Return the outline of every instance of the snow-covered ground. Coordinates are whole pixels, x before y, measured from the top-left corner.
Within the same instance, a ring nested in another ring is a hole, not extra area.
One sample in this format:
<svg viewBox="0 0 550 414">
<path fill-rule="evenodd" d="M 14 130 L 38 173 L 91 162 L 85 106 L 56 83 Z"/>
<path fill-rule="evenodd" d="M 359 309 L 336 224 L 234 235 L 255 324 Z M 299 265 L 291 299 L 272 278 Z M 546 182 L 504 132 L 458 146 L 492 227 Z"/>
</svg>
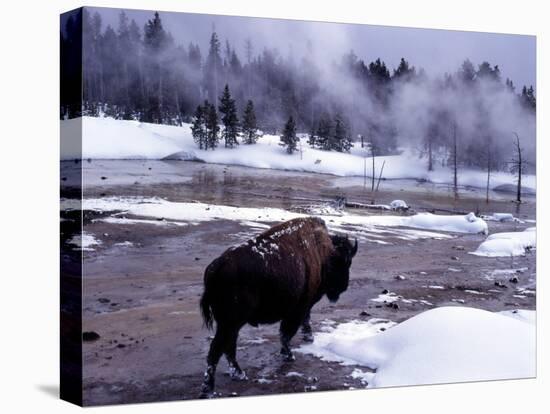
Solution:
<svg viewBox="0 0 550 414">
<path fill-rule="evenodd" d="M 457 306 L 436 308 L 419 314 L 397 325 L 392 322 L 372 319 L 366 322 L 354 321 L 327 328 L 325 332 L 316 333 L 313 344 L 301 346 L 297 351 L 315 355 L 325 360 L 366 367 L 376 372 L 364 372 L 358 368 L 353 374 L 363 379 L 371 387 L 384 387 L 532 377 L 536 376 L 536 331 L 534 311 L 494 313 L 478 309 Z"/>
<path fill-rule="evenodd" d="M 214 151 L 199 150 L 193 140 L 189 123 L 179 127 L 144 123 L 106 118 L 82 117 L 61 122 L 62 149 L 61 158 L 67 160 L 80 157 L 80 125 L 82 125 L 82 159 L 169 159 L 200 160 L 210 163 L 231 164 L 259 168 L 302 171 L 331 174 L 339 176 L 363 176 L 366 164 L 367 175 L 371 173 L 372 160 L 364 160 L 368 154 L 366 149 L 356 146 L 352 148 L 351 153 L 328 152 L 310 148 L 303 137 L 297 153 L 289 156 L 279 145 L 279 137 L 271 135 L 262 136 L 256 145 L 240 145 L 232 150 L 221 146 Z M 401 155 L 376 157 L 376 176 L 385 161 L 383 176 L 388 179 L 424 179 L 434 183 L 452 183 L 451 169 L 441 167 L 431 172 L 426 171 L 426 162 L 411 151 L 404 151 Z M 486 174 L 481 171 L 462 169 L 459 178 L 459 185 L 484 188 L 486 184 Z M 491 188 L 506 185 L 513 185 L 516 181 L 511 174 L 497 172 L 491 174 Z M 533 191 L 536 187 L 535 175 L 525 175 L 522 184 Z"/>
<path fill-rule="evenodd" d="M 119 220 L 120 224 L 147 223 L 124 217 L 125 214 L 141 217 L 175 221 L 176 225 L 195 224 L 206 221 L 219 220 L 230 220 L 239 222 L 245 226 L 261 228 L 265 227 L 265 223 L 270 223 L 289 220 L 307 215 L 276 208 L 254 208 L 186 202 L 173 202 L 158 198 L 126 197 L 106 197 L 98 199 L 83 199 L 82 204 L 77 200 L 72 201 L 67 199 L 62 200 L 61 204 L 63 209 L 80 209 L 102 211 L 117 211 L 122 212 L 121 217 L 113 217 L 105 219 L 113 223 Z M 369 230 L 376 231 L 374 227 L 407 227 L 439 231 L 465 233 L 487 233 L 487 223 L 472 213 L 465 216 L 447 216 L 422 213 L 411 216 L 389 215 L 371 215 L 367 216 L 345 213 L 336 215 L 321 215 L 328 226 L 335 229 Z M 438 234 L 431 233 L 428 237 L 438 237 Z M 159 224 L 158 220 L 153 224 Z"/>
<path fill-rule="evenodd" d="M 517 256 L 526 254 L 526 250 L 528 250 L 536 248 L 536 227 L 530 227 L 523 231 L 519 232 L 512 232 L 496 233 L 488 236 L 486 240 L 482 242 L 476 251 L 471 253 L 471 254 L 479 256 L 494 257 Z"/>
</svg>

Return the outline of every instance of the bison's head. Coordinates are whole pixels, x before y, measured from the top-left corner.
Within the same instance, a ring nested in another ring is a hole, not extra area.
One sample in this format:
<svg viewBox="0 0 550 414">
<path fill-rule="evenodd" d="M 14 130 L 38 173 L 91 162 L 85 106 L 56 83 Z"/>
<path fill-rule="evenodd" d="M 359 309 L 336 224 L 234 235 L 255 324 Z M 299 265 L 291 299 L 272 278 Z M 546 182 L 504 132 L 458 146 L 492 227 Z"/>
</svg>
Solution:
<svg viewBox="0 0 550 414">
<path fill-rule="evenodd" d="M 336 302 L 342 292 L 343 292 L 347 289 L 349 280 L 349 270 L 353 258 L 357 252 L 358 246 L 357 239 L 353 243 L 346 237 L 335 235 L 331 237 L 334 248 L 333 253 L 329 259 L 326 276 L 326 295 L 331 302 Z"/>
</svg>

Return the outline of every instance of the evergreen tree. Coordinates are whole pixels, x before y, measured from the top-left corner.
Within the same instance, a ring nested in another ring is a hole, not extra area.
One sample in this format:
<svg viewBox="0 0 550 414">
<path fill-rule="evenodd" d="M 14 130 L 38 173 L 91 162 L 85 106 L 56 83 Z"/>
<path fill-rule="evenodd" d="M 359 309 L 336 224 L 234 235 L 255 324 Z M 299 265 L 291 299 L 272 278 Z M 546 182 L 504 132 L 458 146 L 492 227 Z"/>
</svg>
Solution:
<svg viewBox="0 0 550 414">
<path fill-rule="evenodd" d="M 521 98 L 521 100 L 525 107 L 534 110 L 536 109 L 536 99 L 533 86 L 531 85 L 528 89 L 525 85 L 522 89 Z"/>
<path fill-rule="evenodd" d="M 206 122 L 206 134 L 207 132 L 206 141 L 206 149 L 211 148 L 212 150 L 216 148 L 218 144 L 219 140 L 219 131 L 218 116 L 215 105 L 210 103 L 206 100 L 204 104 L 203 110 L 205 114 Z"/>
<path fill-rule="evenodd" d="M 202 107 L 204 106 L 199 105 L 196 110 L 193 122 L 191 128 L 193 137 L 195 142 L 199 145 L 199 149 L 208 149 L 208 137 L 207 124 L 208 106 Z"/>
<path fill-rule="evenodd" d="M 515 86 L 512 80 L 508 78 L 506 78 L 505 84 L 507 88 L 507 90 L 513 93 L 515 93 Z"/>
<path fill-rule="evenodd" d="M 388 106 L 390 89 L 389 87 L 391 79 L 390 73 L 385 63 L 379 58 L 375 61 L 370 63 L 368 67 L 368 81 L 373 94 L 377 101 L 384 106 Z"/>
<path fill-rule="evenodd" d="M 146 23 L 144 33 L 144 45 L 148 48 L 151 53 L 157 53 L 161 51 L 165 45 L 166 37 L 167 36 L 162 24 L 162 21 L 158 12 L 154 12 L 154 18 Z"/>
<path fill-rule="evenodd" d="M 465 85 L 472 85 L 474 82 L 476 78 L 476 72 L 474 66 L 470 60 L 466 59 L 462 64 L 461 67 L 458 72 L 458 79 L 462 81 Z"/>
<path fill-rule="evenodd" d="M 190 43 L 188 49 L 188 61 L 191 67 L 197 70 L 199 70 L 201 67 L 202 62 L 202 58 L 199 46 L 192 43 Z"/>
<path fill-rule="evenodd" d="M 332 127 L 330 119 L 327 114 L 323 114 L 319 122 L 317 133 L 317 144 L 319 147 L 321 149 L 329 151 L 332 147 Z"/>
<path fill-rule="evenodd" d="M 481 79 L 487 79 L 495 81 L 500 81 L 500 71 L 498 65 L 495 65 L 494 68 L 486 61 L 478 66 L 478 70 L 476 73 L 476 78 Z"/>
<path fill-rule="evenodd" d="M 478 138 L 490 135 L 495 138 L 505 133 L 488 101 L 496 97 L 492 92 L 508 92 L 499 96 L 506 100 L 506 113 L 517 118 L 529 133 L 526 157 L 533 160 L 532 144 L 536 106 L 534 87 L 516 87 L 511 80 L 500 79 L 499 67 L 483 60 L 474 64 L 467 60 L 451 75 L 445 74 L 437 78 L 429 77 L 403 58 L 391 75 L 386 64 L 379 58 L 368 64 L 352 51 L 342 57 L 333 56 L 334 67 L 351 85 L 344 95 L 334 93 L 331 86 L 325 84 L 312 50 L 316 46 L 310 43 L 302 55 L 283 57 L 276 49 L 267 47 L 255 53 L 250 40 L 245 43 L 242 57 L 229 42 L 221 46 L 217 32 L 209 33 L 209 51 L 202 56 L 196 38 L 177 38 L 177 44 L 164 26 L 159 14 L 155 13 L 145 26 L 139 26 L 122 11 L 115 29 L 102 21 L 100 13 L 84 9 L 82 13 L 82 34 L 75 34 L 76 19 L 68 19 L 61 35 L 63 79 L 81 76 L 82 98 L 80 102 L 69 102 L 70 96 L 66 87 L 62 93 L 62 117 L 105 115 L 120 118 L 167 124 L 195 123 L 197 105 L 201 105 L 205 122 L 210 117 L 218 117 L 217 111 L 222 111 L 216 124 L 206 129 L 206 143 L 199 138 L 196 146 L 211 149 L 223 138 L 228 146 L 235 145 L 238 135 L 234 127 L 237 116 L 245 123 L 243 142 L 254 142 L 259 129 L 277 134 L 291 114 L 298 131 L 309 131 L 308 143 L 313 147 L 328 150 L 345 151 L 350 144 L 349 138 L 361 132 L 365 140 L 376 143 L 378 156 L 392 153 L 401 145 L 419 144 L 428 158 L 428 168 L 455 161 L 446 157 L 454 148 L 451 121 L 457 118 L 459 111 L 471 116 L 471 123 L 458 122 L 457 129 L 461 150 L 457 159 L 459 165 L 486 169 L 488 164 L 482 155 L 487 149 Z M 401 99 L 402 86 L 412 81 L 429 99 L 419 101 L 414 109 L 420 120 L 412 131 L 407 122 L 401 122 L 411 106 Z M 513 151 L 494 138 L 491 156 L 491 172 L 503 167 Z M 225 84 L 229 85 L 231 106 L 240 111 L 226 110 L 219 100 Z M 68 57 L 82 48 L 81 69 L 73 67 Z M 325 111 L 339 111 L 346 120 L 329 117 Z M 217 106 L 213 112 L 211 104 L 205 109 L 204 98 Z M 246 111 L 248 100 L 253 101 L 253 110 Z M 411 142 L 408 137 L 417 137 L 422 142 Z M 228 129 L 217 124 L 227 122 L 231 125 Z M 199 121 L 195 127 L 200 135 Z"/>
<path fill-rule="evenodd" d="M 398 67 L 394 72 L 393 77 L 407 82 L 413 79 L 416 74 L 416 70 L 414 66 L 410 66 L 408 62 L 403 58 L 401 58 L 400 63 Z"/>
<path fill-rule="evenodd" d="M 252 100 L 248 100 L 243 116 L 243 122 L 242 126 L 243 140 L 245 144 L 255 144 L 257 141 L 259 136 L 258 135 L 257 121 Z"/>
<path fill-rule="evenodd" d="M 148 20 L 145 26 L 143 39 L 146 59 L 147 89 L 148 102 L 146 102 L 146 110 L 144 114 L 146 122 L 163 123 L 164 119 L 164 86 L 165 68 L 161 61 L 163 51 L 165 51 L 167 44 L 167 35 L 163 27 L 161 19 L 158 12 L 155 12 L 153 20 Z"/>
<path fill-rule="evenodd" d="M 292 154 L 297 150 L 297 145 L 299 140 L 296 134 L 296 125 L 294 120 L 292 116 L 290 116 L 284 128 L 283 133 L 280 138 L 280 145 L 286 148 L 287 153 Z"/>
<path fill-rule="evenodd" d="M 346 127 L 344 123 L 339 115 L 336 116 L 335 123 L 333 139 L 333 149 L 339 152 L 349 152 L 352 146 L 352 142 Z"/>
<path fill-rule="evenodd" d="M 235 145 L 238 145 L 237 137 L 238 131 L 238 123 L 237 112 L 234 99 L 231 96 L 228 85 L 226 84 L 222 95 L 220 98 L 220 103 L 219 110 L 222 114 L 222 123 L 224 127 L 222 134 L 225 142 L 225 147 L 231 148 Z"/>
<path fill-rule="evenodd" d="M 216 32 L 214 31 L 211 36 L 209 52 L 204 67 L 204 87 L 207 91 L 208 97 L 211 101 L 215 102 L 218 96 L 219 90 L 219 85 L 222 81 L 221 75 L 222 61 L 220 54 L 220 43 Z"/>
<path fill-rule="evenodd" d="M 377 60 L 369 64 L 369 72 L 371 77 L 375 82 L 379 84 L 383 84 L 389 82 L 390 78 L 390 73 L 385 63 L 379 57 Z"/>
<path fill-rule="evenodd" d="M 316 147 L 318 144 L 318 139 L 316 131 L 314 126 L 312 126 L 308 135 L 308 145 L 312 148 L 316 148 Z"/>
</svg>

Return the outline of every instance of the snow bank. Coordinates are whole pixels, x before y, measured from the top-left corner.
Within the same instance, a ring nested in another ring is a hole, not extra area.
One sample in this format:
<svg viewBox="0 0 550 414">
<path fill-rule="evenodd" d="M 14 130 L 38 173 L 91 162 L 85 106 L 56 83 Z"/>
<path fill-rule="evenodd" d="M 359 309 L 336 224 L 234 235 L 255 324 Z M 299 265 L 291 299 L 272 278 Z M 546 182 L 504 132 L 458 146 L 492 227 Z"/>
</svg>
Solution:
<svg viewBox="0 0 550 414">
<path fill-rule="evenodd" d="M 260 223 L 273 223 L 300 217 L 307 217 L 308 215 L 275 208 L 255 208 L 183 202 L 172 202 L 159 198 L 123 197 L 107 197 L 98 199 L 83 199 L 82 208 L 86 210 L 107 211 L 118 211 L 136 216 L 196 223 L 214 220 L 231 220 L 241 222 L 245 225 Z M 323 214 L 322 217 L 329 227 L 338 228 L 353 226 L 358 229 L 376 231 L 375 227 L 408 227 L 432 230 L 466 233 L 487 233 L 487 225 L 482 219 L 478 218 L 472 213 L 465 216 L 441 216 L 428 213 L 423 213 L 411 216 L 374 215 L 368 216 L 342 213 L 338 215 L 331 215 Z M 81 207 L 77 199 L 72 205 L 70 200 L 64 199 L 61 204 L 66 209 L 77 209 Z M 437 233 L 431 236 L 438 237 Z"/>
<path fill-rule="evenodd" d="M 323 217 L 333 223 L 344 225 L 367 226 L 396 227 L 409 227 L 429 230 L 433 230 L 451 232 L 476 234 L 481 233 L 487 234 L 488 230 L 487 223 L 483 220 L 477 217 L 472 213 L 465 215 L 436 215 L 429 213 L 421 213 L 411 216 L 378 215 L 366 216 L 348 214 L 341 217 Z"/>
<path fill-rule="evenodd" d="M 531 227 L 521 232 L 514 232 L 496 233 L 489 236 L 478 248 L 475 252 L 471 252 L 472 255 L 491 257 L 514 256 L 524 255 L 527 250 L 536 248 L 536 227 Z"/>
<path fill-rule="evenodd" d="M 118 211 L 135 216 L 195 223 L 216 220 L 230 220 L 248 223 L 263 222 L 275 222 L 284 221 L 299 217 L 305 217 L 306 215 L 275 208 L 253 208 L 186 202 L 171 202 L 160 198 L 122 197 L 108 197 L 99 199 L 83 199 L 81 209 L 99 211 Z M 65 208 L 80 208 L 76 202 L 72 207 L 70 203 L 66 202 L 62 204 Z M 125 218 L 126 223 L 130 222 Z"/>
<path fill-rule="evenodd" d="M 476 217 L 474 213 L 470 213 L 464 216 L 441 216 L 428 213 L 411 216 L 409 226 L 427 229 L 436 229 L 446 231 L 462 233 L 472 233 L 477 234 L 481 233 L 486 234 L 488 233 L 488 228 L 487 224 L 483 219 Z"/>
<path fill-rule="evenodd" d="M 144 123 L 106 118 L 83 117 L 73 120 L 61 121 L 61 127 L 63 140 L 61 158 L 66 160 L 80 157 L 78 141 L 80 136 L 80 122 L 82 122 L 82 158 L 103 159 L 169 159 L 200 160 L 210 163 L 232 164 L 260 168 L 302 171 L 331 174 L 341 176 L 363 176 L 367 150 L 359 146 L 351 148 L 351 153 L 343 153 L 324 151 L 310 148 L 307 144 L 307 139 L 303 137 L 298 152 L 289 156 L 279 145 L 279 136 L 263 135 L 256 145 L 240 145 L 234 149 L 228 149 L 221 146 L 214 151 L 199 150 L 193 140 L 189 124 L 184 124 L 180 127 Z M 441 168 L 431 172 L 426 171 L 426 163 L 411 151 L 404 151 L 401 155 L 376 157 L 376 174 L 384 161 L 384 179 L 422 179 L 436 183 L 452 183 L 451 169 Z M 459 185 L 484 188 L 486 184 L 485 172 L 463 169 L 460 174 Z M 498 172 L 492 174 L 491 181 L 493 187 L 515 184 L 514 177 L 510 174 Z M 536 187 L 535 175 L 524 175 L 523 184 L 534 191 Z M 371 174 L 370 167 L 373 163 L 367 159 L 367 174 Z"/>
<path fill-rule="evenodd" d="M 301 346 L 297 351 L 313 354 L 326 360 L 369 367 L 376 370 L 369 383 L 368 387 L 383 387 L 531 377 L 536 376 L 536 328 L 531 322 L 523 320 L 532 320 L 533 311 L 522 311 L 518 318 L 467 307 L 441 307 L 424 312 L 382 332 L 370 322 L 353 322 L 339 325 L 330 331 L 316 334 L 313 344 Z"/>
<path fill-rule="evenodd" d="M 189 129 L 170 126 L 159 126 L 141 123 L 137 121 L 124 121 L 106 118 L 83 117 L 81 120 L 82 124 L 82 159 L 161 159 L 171 154 L 183 150 L 182 146 L 192 138 Z M 80 158 L 79 154 L 74 152 L 74 146 L 64 144 L 78 140 L 79 136 L 74 134 L 74 124 L 78 123 L 80 119 L 73 119 L 61 122 L 61 135 L 66 141 L 61 144 L 61 159 Z"/>
</svg>

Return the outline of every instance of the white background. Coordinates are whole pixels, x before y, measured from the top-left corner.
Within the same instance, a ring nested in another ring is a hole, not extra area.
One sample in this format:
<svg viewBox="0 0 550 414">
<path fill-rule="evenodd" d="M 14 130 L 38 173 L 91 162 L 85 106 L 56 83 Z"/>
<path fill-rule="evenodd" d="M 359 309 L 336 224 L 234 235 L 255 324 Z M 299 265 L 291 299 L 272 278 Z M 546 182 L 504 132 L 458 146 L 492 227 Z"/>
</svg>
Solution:
<svg viewBox="0 0 550 414">
<path fill-rule="evenodd" d="M 4 413 L 19 412 L 62 413 L 77 411 L 76 407 L 57 399 L 58 367 L 58 181 L 58 127 L 59 13 L 81 6 L 81 2 L 68 0 L 44 1 L 6 0 L 2 5 L 1 31 L 0 90 L 0 279 L 2 283 L 0 293 L 1 319 L 0 330 L 0 408 Z M 216 413 L 223 412 L 314 412 L 420 412 L 424 413 L 541 412 L 548 409 L 550 388 L 548 360 L 548 279 L 547 240 L 548 220 L 544 216 L 548 200 L 544 180 L 548 173 L 548 108 L 548 83 L 550 79 L 548 14 L 543 0 L 489 1 L 454 0 L 320 1 L 277 0 L 269 2 L 240 0 L 218 1 L 119 0 L 103 1 L 88 0 L 85 5 L 167 10 L 268 17 L 530 34 L 537 35 L 538 50 L 537 87 L 538 109 L 538 205 L 540 213 L 538 219 L 538 379 L 500 382 L 309 394 L 137 405 L 101 408 L 115 413 L 140 412 Z"/>
</svg>

